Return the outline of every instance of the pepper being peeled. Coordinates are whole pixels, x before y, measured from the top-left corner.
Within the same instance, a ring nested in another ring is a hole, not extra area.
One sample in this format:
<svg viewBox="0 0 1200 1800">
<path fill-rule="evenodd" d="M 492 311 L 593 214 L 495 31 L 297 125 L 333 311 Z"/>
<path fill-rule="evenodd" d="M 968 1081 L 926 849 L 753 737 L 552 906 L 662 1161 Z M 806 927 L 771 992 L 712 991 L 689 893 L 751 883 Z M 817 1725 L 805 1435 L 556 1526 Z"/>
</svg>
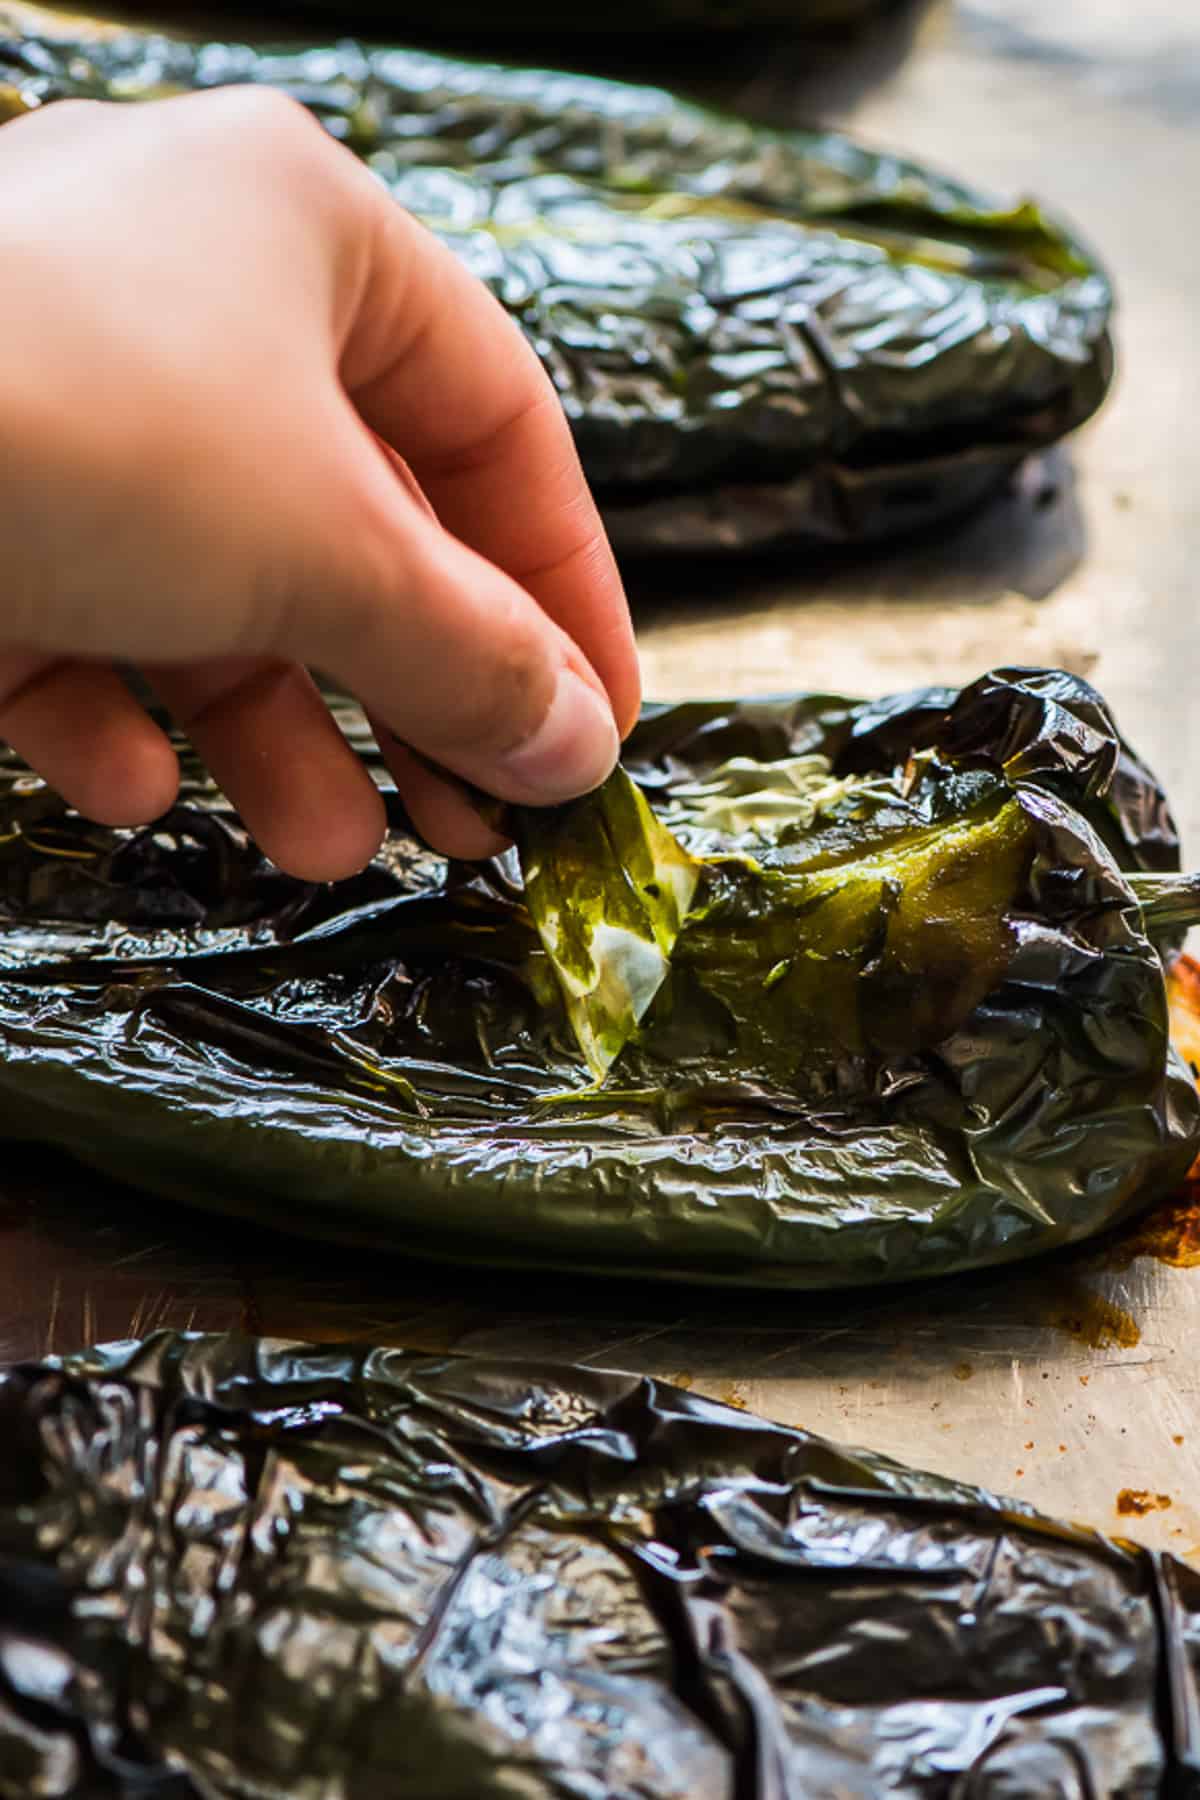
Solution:
<svg viewBox="0 0 1200 1800">
<path fill-rule="evenodd" d="M 340 47 L 271 51 L 118 30 L 0 0 L 0 117 L 69 96 L 134 100 L 233 82 L 266 83 L 295 95 L 485 281 L 529 337 L 557 389 L 618 552 L 749 551 L 806 539 L 835 543 L 883 539 L 964 510 L 995 490 L 1023 458 L 1080 425 L 1102 402 L 1111 374 L 1109 283 L 1086 249 L 1030 202 L 1009 208 L 924 168 L 825 132 L 775 132 L 691 106 L 657 90 L 562 74 L 491 67 L 406 51 Z"/>
<path fill-rule="evenodd" d="M 6 1371 L 0 1379 L 0 1792 L 65 1800 L 548 1800 L 856 1800 L 1194 1796 L 1200 1699 L 1200 1575 L 1175 1559 L 1044 1518 L 1027 1505 L 752 1417 L 651 1379 L 548 1364 L 166 1334 Z"/>
<path fill-rule="evenodd" d="M 1170 1043 L 1160 951 L 1189 894 L 1166 801 L 1089 685 L 1061 672 L 999 671 L 958 692 L 939 688 L 865 704 L 828 697 L 650 707 L 627 747 L 626 768 L 650 808 L 608 812 L 614 833 L 655 816 L 699 874 L 659 987 L 641 1018 L 619 1020 L 603 1084 L 596 1086 L 547 950 L 547 904 L 585 915 L 561 880 L 526 896 L 516 853 L 482 866 L 447 866 L 412 840 L 390 792 L 394 832 L 368 872 L 336 888 L 308 888 L 267 865 L 187 748 L 180 805 L 151 829 L 118 832 L 85 824 L 10 755 L 0 766 L 0 1124 L 165 1195 L 299 1232 L 496 1265 L 606 1270 L 683 1280 L 805 1287 L 895 1280 L 1017 1258 L 1099 1232 L 1178 1183 L 1200 1147 L 1200 1098 Z M 360 714 L 343 705 L 339 719 L 385 792 L 390 786 Z M 571 811 L 518 820 L 530 856 L 529 831 L 570 824 Z M 653 944 L 653 867 L 637 878 Z M 588 876 L 587 892 L 603 897 L 613 865 Z"/>
</svg>

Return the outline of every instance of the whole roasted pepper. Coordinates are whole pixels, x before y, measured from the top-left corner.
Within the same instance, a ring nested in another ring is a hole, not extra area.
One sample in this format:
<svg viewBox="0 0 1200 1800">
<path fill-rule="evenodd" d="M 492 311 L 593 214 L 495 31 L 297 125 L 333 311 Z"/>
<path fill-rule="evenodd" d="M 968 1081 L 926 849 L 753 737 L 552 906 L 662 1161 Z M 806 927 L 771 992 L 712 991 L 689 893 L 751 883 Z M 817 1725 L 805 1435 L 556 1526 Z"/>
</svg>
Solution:
<svg viewBox="0 0 1200 1800">
<path fill-rule="evenodd" d="M 648 1378 L 549 1364 L 169 1333 L 9 1370 L 0 1375 L 0 1605 L 5 1623 L 0 1768 L 11 1794 L 161 1800 L 514 1800 L 687 1800 L 894 1795 L 914 1800 L 1084 1795 L 1139 1800 L 1195 1793 L 1195 1722 L 1200 1710 L 1200 1575 L 1181 1561 L 1045 1518 L 1024 1504 L 738 1412 Z"/>
<path fill-rule="evenodd" d="M 172 1197 L 309 1233 L 488 1263 L 621 1270 L 674 1279 L 802 1286 L 886 1281 L 1019 1257 L 1098 1232 L 1178 1182 L 1200 1147 L 1200 1098 L 1170 1043 L 1160 944 L 1199 908 L 1162 794 L 1088 684 L 1060 672 L 1000 671 L 959 692 L 939 688 L 867 704 L 826 697 L 650 708 L 629 744 L 623 781 L 572 807 L 515 819 L 521 849 L 485 866 L 447 866 L 412 839 L 391 793 L 395 832 L 364 876 L 333 888 L 309 889 L 268 866 L 187 749 L 180 805 L 152 828 L 126 833 L 86 825 L 11 756 L 0 768 L 0 1123 Z M 342 706 L 342 722 L 385 791 L 389 784 L 360 715 Z"/>
<path fill-rule="evenodd" d="M 300 99 L 483 278 L 529 336 L 557 389 L 619 552 L 744 551 L 807 538 L 833 543 L 884 538 L 965 509 L 993 491 L 1028 453 L 1054 442 L 1098 408 L 1111 376 L 1109 284 L 1086 249 L 1030 202 L 1007 209 L 953 180 L 826 132 L 772 132 L 689 105 L 661 91 L 562 74 L 491 67 L 407 51 L 340 46 L 274 52 L 109 28 L 0 0 L 0 114 L 71 96 L 132 100 L 237 81 L 268 83 Z"/>
</svg>

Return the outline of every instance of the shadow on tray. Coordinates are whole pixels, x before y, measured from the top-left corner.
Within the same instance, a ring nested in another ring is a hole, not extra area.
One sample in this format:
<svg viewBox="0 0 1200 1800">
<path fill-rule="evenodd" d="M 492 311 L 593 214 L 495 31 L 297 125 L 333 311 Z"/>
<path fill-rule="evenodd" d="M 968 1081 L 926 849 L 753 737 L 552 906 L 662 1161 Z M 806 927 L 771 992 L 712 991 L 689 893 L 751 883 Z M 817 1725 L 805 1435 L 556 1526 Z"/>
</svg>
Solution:
<svg viewBox="0 0 1200 1800">
<path fill-rule="evenodd" d="M 950 527 L 942 522 L 893 541 L 865 547 L 797 547 L 751 557 L 686 556 L 634 559 L 625 562 L 627 586 L 640 623 L 650 624 L 701 605 L 739 611 L 748 603 L 784 596 L 793 601 L 816 598 L 852 601 L 873 598 L 986 604 L 1016 593 L 1036 602 L 1048 598 L 1083 562 L 1087 532 L 1070 453 L 1060 445 L 1022 465 L 997 497 L 969 511 Z"/>
</svg>

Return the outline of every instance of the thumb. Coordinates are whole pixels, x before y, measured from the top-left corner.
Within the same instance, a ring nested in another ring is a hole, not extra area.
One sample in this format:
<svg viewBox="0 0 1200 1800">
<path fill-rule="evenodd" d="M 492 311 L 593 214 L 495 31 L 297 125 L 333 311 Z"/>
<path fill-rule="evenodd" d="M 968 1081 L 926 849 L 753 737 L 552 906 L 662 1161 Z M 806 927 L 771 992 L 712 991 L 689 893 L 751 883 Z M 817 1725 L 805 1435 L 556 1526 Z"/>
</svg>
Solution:
<svg viewBox="0 0 1200 1800">
<path fill-rule="evenodd" d="M 317 584 L 308 579 L 288 610 L 288 641 L 267 647 L 319 667 L 358 696 L 374 719 L 402 741 L 478 787 L 507 801 L 541 806 L 565 800 L 598 786 L 612 770 L 619 752 L 619 734 L 605 687 L 580 648 L 517 582 L 443 530 L 419 492 L 380 456 L 376 443 L 354 418 L 352 451 L 344 451 L 337 465 L 354 480 L 348 502 L 309 516 L 336 525 L 335 568 Z"/>
</svg>

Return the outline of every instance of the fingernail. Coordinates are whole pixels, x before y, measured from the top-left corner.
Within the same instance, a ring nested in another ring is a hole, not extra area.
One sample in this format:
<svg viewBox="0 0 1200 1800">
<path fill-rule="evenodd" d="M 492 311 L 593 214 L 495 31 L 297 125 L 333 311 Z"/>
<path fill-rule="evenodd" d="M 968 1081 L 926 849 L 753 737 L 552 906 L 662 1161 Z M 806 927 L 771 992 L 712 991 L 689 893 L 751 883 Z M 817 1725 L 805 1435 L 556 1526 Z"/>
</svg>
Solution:
<svg viewBox="0 0 1200 1800">
<path fill-rule="evenodd" d="M 569 668 L 562 669 L 548 713 L 534 734 L 504 759 L 506 782 L 518 784 L 532 804 L 548 804 L 576 797 L 597 788 L 613 770 L 619 754 L 619 737 L 610 707 L 598 693 Z"/>
</svg>

